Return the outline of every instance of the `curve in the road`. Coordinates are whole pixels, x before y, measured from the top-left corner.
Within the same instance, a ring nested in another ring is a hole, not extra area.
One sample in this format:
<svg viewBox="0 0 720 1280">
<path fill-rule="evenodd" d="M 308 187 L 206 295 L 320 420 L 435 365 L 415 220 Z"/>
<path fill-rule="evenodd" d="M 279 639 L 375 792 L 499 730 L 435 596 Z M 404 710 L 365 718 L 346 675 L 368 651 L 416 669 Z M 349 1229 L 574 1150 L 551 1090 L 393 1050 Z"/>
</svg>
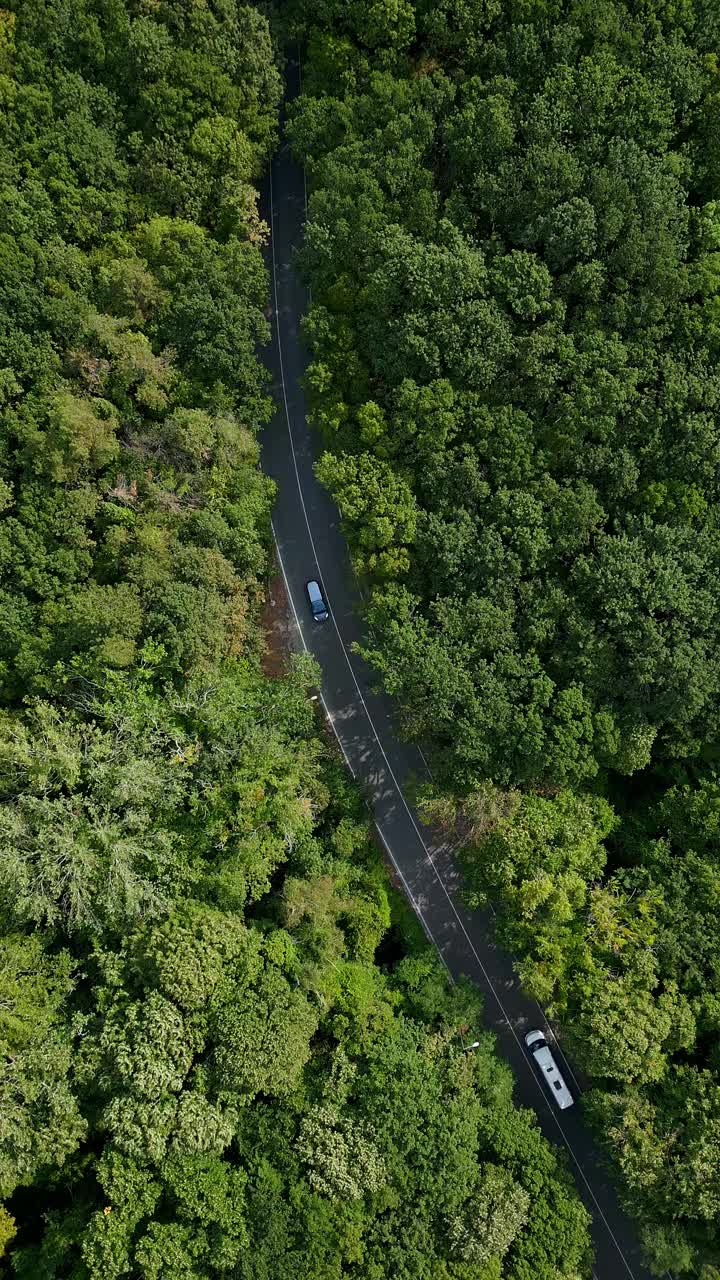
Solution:
<svg viewBox="0 0 720 1280">
<path fill-rule="evenodd" d="M 597 1280 L 651 1280 L 641 1260 L 634 1228 L 619 1206 L 600 1154 L 576 1107 L 562 1114 L 554 1109 L 524 1049 L 519 1028 L 535 1024 L 541 1009 L 521 992 L 511 959 L 496 946 L 489 912 L 468 912 L 456 895 L 459 877 L 448 848 L 414 815 L 402 785 L 426 763 L 418 749 L 399 742 L 393 730 L 391 701 L 373 688 L 373 676 L 353 647 L 362 637 L 358 591 L 336 509 L 314 476 L 315 442 L 306 420 L 302 381 L 306 361 L 299 335 L 299 322 L 307 307 L 307 294 L 294 268 L 294 254 L 302 238 L 306 201 L 305 176 L 282 145 L 270 167 L 265 196 L 267 219 L 270 225 L 273 345 L 266 358 L 275 382 L 277 411 L 261 442 L 263 466 L 279 487 L 272 532 L 301 644 L 318 659 L 322 672 L 320 698 L 351 774 L 366 785 L 379 836 L 424 929 L 451 975 L 472 977 L 486 996 L 486 1015 L 501 1051 L 513 1068 L 519 1102 L 534 1108 L 544 1134 L 565 1148 L 576 1171 L 580 1192 L 592 1215 Z M 319 627 L 306 616 L 304 582 L 313 576 L 322 582 L 330 610 L 331 627 Z M 288 97 L 294 96 L 299 86 L 299 64 L 288 66 Z M 567 1073 L 578 1083 L 566 1058 Z"/>
</svg>

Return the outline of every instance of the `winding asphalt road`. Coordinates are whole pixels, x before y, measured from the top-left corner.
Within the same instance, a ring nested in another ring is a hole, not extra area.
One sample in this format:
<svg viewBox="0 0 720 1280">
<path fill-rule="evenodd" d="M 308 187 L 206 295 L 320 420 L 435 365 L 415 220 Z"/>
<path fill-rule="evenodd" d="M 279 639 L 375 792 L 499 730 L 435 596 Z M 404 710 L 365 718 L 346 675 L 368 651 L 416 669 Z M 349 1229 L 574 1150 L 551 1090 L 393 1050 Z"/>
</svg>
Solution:
<svg viewBox="0 0 720 1280">
<path fill-rule="evenodd" d="M 308 426 L 301 382 L 307 361 L 299 336 L 300 319 L 308 307 L 308 294 L 294 267 L 294 254 L 302 239 L 306 210 L 305 175 L 282 144 L 273 161 L 263 197 L 272 239 L 267 259 L 272 275 L 272 346 L 265 356 L 273 377 L 276 414 L 262 437 L 262 466 L 279 487 L 273 522 L 277 549 L 297 627 L 299 642 L 317 658 L 322 670 L 321 697 L 348 767 L 369 794 L 379 835 L 427 935 L 452 976 L 467 975 L 477 984 L 484 998 L 486 1024 L 495 1032 L 498 1050 L 515 1072 L 515 1101 L 533 1109 L 547 1138 L 566 1152 L 581 1195 L 592 1214 L 596 1280 L 651 1280 L 642 1264 L 635 1229 L 621 1209 L 579 1105 L 561 1114 L 550 1100 L 522 1041 L 524 1031 L 539 1025 L 549 1031 L 540 1007 L 521 993 L 510 957 L 494 943 L 491 913 L 470 912 L 460 902 L 458 873 L 449 850 L 423 825 L 406 800 L 403 789 L 410 775 L 426 776 L 426 765 L 419 751 L 396 737 L 391 699 L 374 689 L 377 679 L 351 648 L 363 635 L 359 595 L 337 509 L 314 477 L 313 463 L 322 447 Z M 318 627 L 310 618 L 304 587 L 310 577 L 322 581 L 331 612 L 330 621 Z M 294 97 L 299 90 L 299 66 L 290 62 L 287 69 L 287 99 Z M 571 1068 L 557 1048 L 567 1077 L 577 1097 L 579 1087 Z"/>
</svg>

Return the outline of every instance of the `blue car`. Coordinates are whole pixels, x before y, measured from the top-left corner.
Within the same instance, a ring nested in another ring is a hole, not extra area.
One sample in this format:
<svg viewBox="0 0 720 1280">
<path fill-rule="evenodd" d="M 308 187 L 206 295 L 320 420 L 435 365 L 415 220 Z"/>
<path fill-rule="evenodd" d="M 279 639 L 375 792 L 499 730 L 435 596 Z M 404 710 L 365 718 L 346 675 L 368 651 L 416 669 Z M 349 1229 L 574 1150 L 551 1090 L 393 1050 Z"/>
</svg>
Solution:
<svg viewBox="0 0 720 1280">
<path fill-rule="evenodd" d="M 306 583 L 306 590 L 308 597 L 312 614 L 314 621 L 320 623 L 326 621 L 329 616 L 328 608 L 318 582 L 314 580 L 311 580 Z"/>
</svg>

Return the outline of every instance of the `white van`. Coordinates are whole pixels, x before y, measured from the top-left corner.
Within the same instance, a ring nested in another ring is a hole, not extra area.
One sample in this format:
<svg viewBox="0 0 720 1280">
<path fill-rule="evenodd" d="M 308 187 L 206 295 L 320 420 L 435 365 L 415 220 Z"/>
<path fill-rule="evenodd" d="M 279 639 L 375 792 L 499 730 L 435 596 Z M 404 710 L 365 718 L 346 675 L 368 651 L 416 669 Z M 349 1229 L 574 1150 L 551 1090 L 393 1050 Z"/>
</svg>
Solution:
<svg viewBox="0 0 720 1280">
<path fill-rule="evenodd" d="M 574 1100 L 554 1059 L 543 1033 L 538 1030 L 532 1030 L 525 1035 L 525 1043 L 535 1059 L 536 1064 L 557 1106 L 563 1110 L 572 1106 Z"/>
</svg>

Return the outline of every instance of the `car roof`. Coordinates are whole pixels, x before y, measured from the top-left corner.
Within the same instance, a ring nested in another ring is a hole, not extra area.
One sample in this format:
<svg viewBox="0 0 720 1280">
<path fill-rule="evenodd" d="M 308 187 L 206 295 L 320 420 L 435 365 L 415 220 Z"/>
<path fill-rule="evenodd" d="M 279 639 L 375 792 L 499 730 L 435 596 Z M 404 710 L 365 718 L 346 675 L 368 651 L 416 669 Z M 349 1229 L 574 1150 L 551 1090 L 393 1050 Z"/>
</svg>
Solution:
<svg viewBox="0 0 720 1280">
<path fill-rule="evenodd" d="M 308 594 L 311 598 L 322 599 L 322 595 L 319 583 L 315 580 L 311 580 L 307 582 L 306 587 Z"/>
</svg>

